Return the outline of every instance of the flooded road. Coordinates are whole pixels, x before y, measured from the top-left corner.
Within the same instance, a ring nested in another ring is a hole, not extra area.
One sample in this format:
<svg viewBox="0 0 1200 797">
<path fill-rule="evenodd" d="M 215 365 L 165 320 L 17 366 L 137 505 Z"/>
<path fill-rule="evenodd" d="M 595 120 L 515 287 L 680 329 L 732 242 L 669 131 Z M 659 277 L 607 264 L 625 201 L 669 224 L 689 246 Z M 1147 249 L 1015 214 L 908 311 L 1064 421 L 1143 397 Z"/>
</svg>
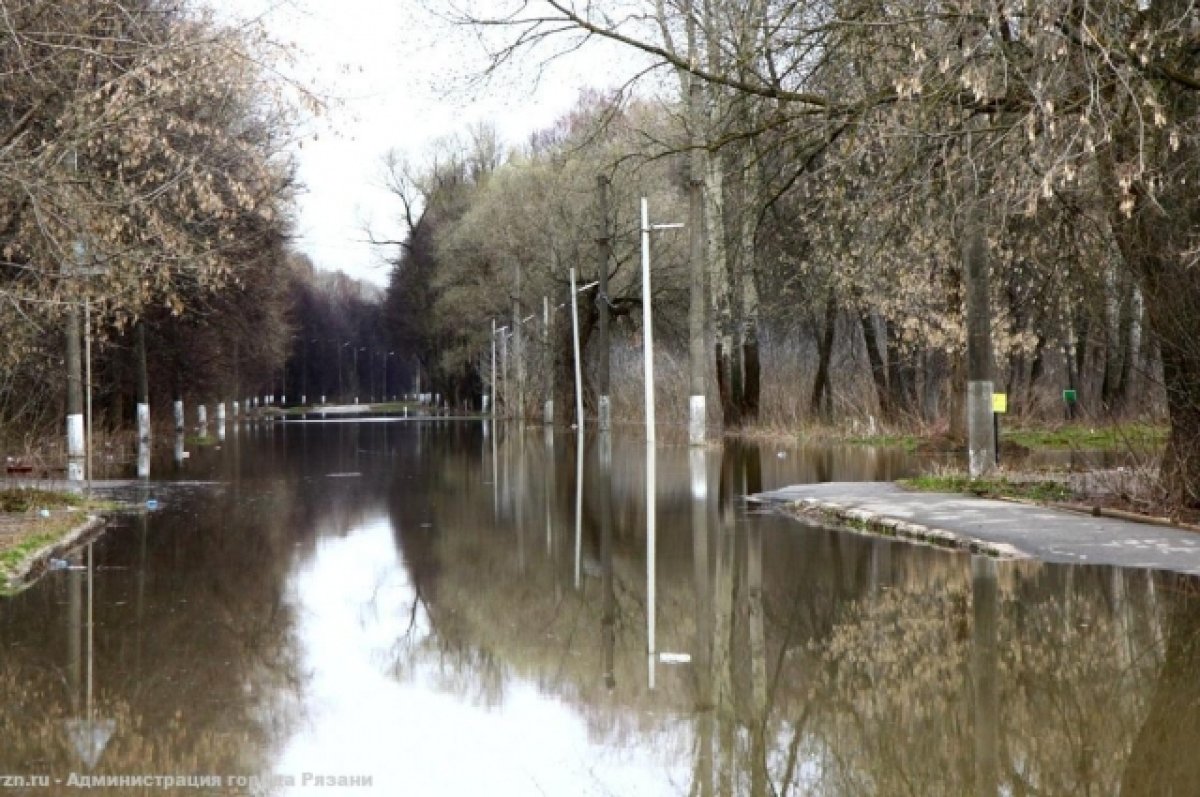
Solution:
<svg viewBox="0 0 1200 797">
<path fill-rule="evenodd" d="M 296 794 L 681 795 L 1200 794 L 1200 609 L 1193 580 L 1145 572 L 1001 562 L 826 529 L 747 509 L 740 495 L 808 481 L 897 478 L 918 464 L 901 452 L 852 447 L 811 449 L 741 446 L 698 453 L 665 446 L 649 457 L 641 440 L 602 441 L 469 422 L 308 422 L 240 427 L 220 447 L 196 451 L 171 483 L 154 482 L 127 496 L 157 509 L 119 517 L 105 537 L 27 592 L 0 603 L 0 775 L 27 778 L 0 791 L 28 794 Z"/>
</svg>

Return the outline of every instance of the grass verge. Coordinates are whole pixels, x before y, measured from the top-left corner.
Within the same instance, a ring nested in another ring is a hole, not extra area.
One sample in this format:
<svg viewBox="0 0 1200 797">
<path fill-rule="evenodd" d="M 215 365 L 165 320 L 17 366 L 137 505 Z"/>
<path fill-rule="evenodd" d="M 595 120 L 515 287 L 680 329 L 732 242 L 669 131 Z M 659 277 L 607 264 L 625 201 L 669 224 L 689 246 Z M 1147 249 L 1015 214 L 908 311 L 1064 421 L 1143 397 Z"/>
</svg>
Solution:
<svg viewBox="0 0 1200 797">
<path fill-rule="evenodd" d="M 42 565 L 38 561 L 59 542 L 66 540 L 92 520 L 92 513 L 112 507 L 108 502 L 90 501 L 74 493 L 51 491 L 33 488 L 8 488 L 0 490 L 0 596 L 12 595 L 28 584 L 26 574 L 37 571 Z"/>
<path fill-rule="evenodd" d="M 72 507 L 77 507 L 83 504 L 84 499 L 77 494 L 64 492 L 52 491 L 35 488 L 12 487 L 0 490 L 0 512 L 9 513 L 21 513 L 43 508 L 50 509 Z"/>
<path fill-rule="evenodd" d="M 1070 501 L 1074 496 L 1069 486 L 1053 479 L 1026 481 L 1011 481 L 1006 477 L 972 479 L 964 474 L 932 474 L 901 480 L 897 483 L 907 489 L 925 492 L 942 492 L 972 495 L 989 498 L 1010 498 L 1039 501 L 1052 501 L 1061 502 Z"/>
<path fill-rule="evenodd" d="M 1018 428 L 1002 430 L 1001 438 L 1030 448 L 1104 450 L 1117 450 L 1160 446 L 1166 441 L 1168 429 L 1165 425 L 1140 423 L 1106 426 L 1068 425 L 1056 428 L 1040 429 Z"/>
<path fill-rule="evenodd" d="M 927 439 L 917 435 L 905 434 L 881 435 L 850 437 L 845 441 L 854 445 L 901 448 L 909 452 L 915 452 L 924 445 Z"/>
</svg>

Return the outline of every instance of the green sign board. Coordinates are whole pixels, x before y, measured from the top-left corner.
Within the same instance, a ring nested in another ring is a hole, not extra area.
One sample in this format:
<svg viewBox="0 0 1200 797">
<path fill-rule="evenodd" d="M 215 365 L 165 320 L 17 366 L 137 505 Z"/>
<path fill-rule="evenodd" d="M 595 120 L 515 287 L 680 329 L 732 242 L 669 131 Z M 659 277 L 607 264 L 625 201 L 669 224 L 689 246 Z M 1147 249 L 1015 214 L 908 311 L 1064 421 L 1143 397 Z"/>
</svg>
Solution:
<svg viewBox="0 0 1200 797">
<path fill-rule="evenodd" d="M 1077 391 L 1074 389 L 1068 389 L 1063 391 L 1063 400 L 1069 404 L 1077 403 Z"/>
</svg>

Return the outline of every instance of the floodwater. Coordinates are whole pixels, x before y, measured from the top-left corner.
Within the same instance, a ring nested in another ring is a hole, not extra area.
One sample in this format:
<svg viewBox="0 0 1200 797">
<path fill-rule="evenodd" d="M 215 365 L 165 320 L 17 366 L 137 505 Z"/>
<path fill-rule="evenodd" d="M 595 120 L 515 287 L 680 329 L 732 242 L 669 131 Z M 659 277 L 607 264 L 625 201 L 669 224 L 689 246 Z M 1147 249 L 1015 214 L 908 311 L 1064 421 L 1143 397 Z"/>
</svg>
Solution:
<svg viewBox="0 0 1200 797">
<path fill-rule="evenodd" d="M 649 456 L 641 440 L 586 438 L 449 420 L 242 425 L 218 447 L 196 451 L 168 481 L 153 481 L 124 496 L 157 509 L 121 516 L 106 536 L 23 594 L 0 603 L 0 784 L 15 794 L 755 795 L 1200 794 L 1200 609 L 1193 580 L 1157 573 L 1002 562 L 822 528 L 747 508 L 743 494 L 804 481 L 897 478 L 918 465 L 903 453 L 862 448 L 729 447 L 725 451 L 662 447 Z M 185 777 L 183 788 L 143 778 Z"/>
</svg>

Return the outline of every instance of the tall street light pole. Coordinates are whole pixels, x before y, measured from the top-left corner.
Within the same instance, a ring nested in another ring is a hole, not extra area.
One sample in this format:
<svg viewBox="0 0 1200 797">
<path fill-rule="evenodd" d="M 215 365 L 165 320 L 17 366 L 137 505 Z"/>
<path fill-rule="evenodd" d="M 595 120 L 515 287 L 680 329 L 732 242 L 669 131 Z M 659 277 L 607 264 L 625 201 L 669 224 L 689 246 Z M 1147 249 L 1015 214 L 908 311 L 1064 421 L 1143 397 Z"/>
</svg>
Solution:
<svg viewBox="0 0 1200 797">
<path fill-rule="evenodd" d="M 651 252 L 650 243 L 652 230 L 683 229 L 683 223 L 674 223 L 650 225 L 647 199 L 643 197 L 640 204 L 641 214 L 641 228 L 643 331 L 644 352 L 645 410 L 646 438 L 649 443 L 656 440 L 655 423 L 653 359 L 654 355 L 651 289 Z M 695 429 L 695 396 L 692 396 L 692 413 L 689 418 L 689 437 L 692 443 L 696 444 Z M 700 436 L 699 442 L 703 443 L 703 413 L 701 413 Z"/>
</svg>

